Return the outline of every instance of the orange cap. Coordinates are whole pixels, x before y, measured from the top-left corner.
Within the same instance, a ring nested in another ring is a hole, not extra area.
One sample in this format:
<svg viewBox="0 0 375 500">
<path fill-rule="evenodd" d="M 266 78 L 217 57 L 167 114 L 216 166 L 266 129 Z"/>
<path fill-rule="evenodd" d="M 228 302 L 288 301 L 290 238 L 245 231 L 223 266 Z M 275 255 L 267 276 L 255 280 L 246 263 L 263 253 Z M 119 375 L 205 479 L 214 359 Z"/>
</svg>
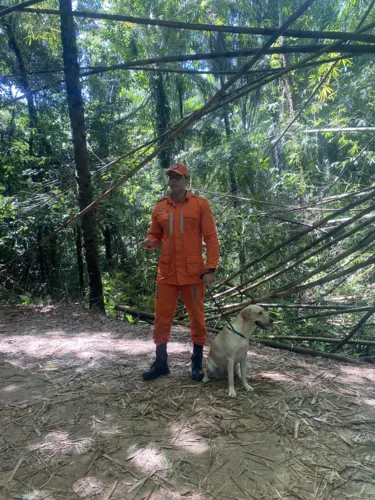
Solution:
<svg viewBox="0 0 375 500">
<path fill-rule="evenodd" d="M 188 177 L 189 173 L 189 172 L 186 166 L 180 163 L 175 162 L 170 165 L 166 172 L 166 175 L 168 175 L 172 172 L 174 172 L 180 175 Z"/>
</svg>

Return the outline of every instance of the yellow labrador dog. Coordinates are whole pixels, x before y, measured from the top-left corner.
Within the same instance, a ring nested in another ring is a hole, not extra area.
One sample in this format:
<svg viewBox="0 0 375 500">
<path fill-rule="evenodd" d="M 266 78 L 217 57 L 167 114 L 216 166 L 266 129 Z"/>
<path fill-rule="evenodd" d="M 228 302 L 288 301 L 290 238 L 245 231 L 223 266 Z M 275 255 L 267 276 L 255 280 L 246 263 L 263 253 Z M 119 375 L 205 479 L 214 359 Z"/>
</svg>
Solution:
<svg viewBox="0 0 375 500">
<path fill-rule="evenodd" d="M 205 376 L 202 382 L 207 382 L 210 377 L 215 378 L 223 378 L 228 377 L 229 392 L 229 396 L 235 398 L 236 394 L 234 386 L 234 378 L 235 372 L 242 381 L 243 387 L 249 392 L 254 390 L 252 386 L 247 383 L 246 371 L 247 355 L 251 334 L 257 326 L 263 329 L 267 329 L 271 325 L 273 321 L 266 313 L 262 307 L 255 305 L 250 305 L 242 310 L 231 323 L 234 329 L 237 333 L 231 331 L 229 326 L 225 326 L 215 338 L 211 344 L 209 354 L 206 361 L 206 365 Z M 237 366 L 240 365 L 240 374 Z"/>
</svg>

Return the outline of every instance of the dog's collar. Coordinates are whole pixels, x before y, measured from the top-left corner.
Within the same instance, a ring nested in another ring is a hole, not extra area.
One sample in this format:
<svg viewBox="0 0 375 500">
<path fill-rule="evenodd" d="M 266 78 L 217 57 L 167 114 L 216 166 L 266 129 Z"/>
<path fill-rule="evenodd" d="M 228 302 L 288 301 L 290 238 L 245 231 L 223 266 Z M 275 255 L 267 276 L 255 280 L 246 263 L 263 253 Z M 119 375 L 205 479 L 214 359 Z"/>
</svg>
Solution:
<svg viewBox="0 0 375 500">
<path fill-rule="evenodd" d="M 242 334 L 235 329 L 234 328 L 231 323 L 230 324 L 228 320 L 229 325 L 228 323 L 228 328 L 234 333 L 235 333 L 241 337 L 247 340 L 248 340 L 247 337 Z"/>
</svg>

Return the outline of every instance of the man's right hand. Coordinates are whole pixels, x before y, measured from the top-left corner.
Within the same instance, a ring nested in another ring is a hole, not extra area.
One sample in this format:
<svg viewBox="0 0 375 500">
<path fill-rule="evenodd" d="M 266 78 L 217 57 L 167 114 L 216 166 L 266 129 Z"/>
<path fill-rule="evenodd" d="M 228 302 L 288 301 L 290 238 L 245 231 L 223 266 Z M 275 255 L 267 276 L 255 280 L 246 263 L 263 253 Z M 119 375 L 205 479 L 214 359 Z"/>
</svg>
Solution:
<svg viewBox="0 0 375 500">
<path fill-rule="evenodd" d="M 153 247 L 157 240 L 155 239 L 150 239 L 148 238 L 139 244 L 142 248 L 147 249 L 151 249 Z"/>
</svg>

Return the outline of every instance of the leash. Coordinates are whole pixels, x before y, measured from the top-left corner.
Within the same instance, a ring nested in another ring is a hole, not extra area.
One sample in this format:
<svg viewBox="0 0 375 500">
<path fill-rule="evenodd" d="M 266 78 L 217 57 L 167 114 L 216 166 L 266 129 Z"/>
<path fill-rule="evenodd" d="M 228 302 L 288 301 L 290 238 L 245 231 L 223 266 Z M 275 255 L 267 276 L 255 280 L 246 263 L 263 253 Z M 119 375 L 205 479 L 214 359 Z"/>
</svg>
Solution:
<svg viewBox="0 0 375 500">
<path fill-rule="evenodd" d="M 246 337 L 235 329 L 227 318 L 224 314 L 221 308 L 218 303 L 215 299 L 209 287 L 210 286 L 206 286 L 207 291 L 208 290 L 210 297 L 213 301 L 220 314 L 223 316 L 228 325 L 228 327 L 231 331 L 239 336 L 248 340 Z"/>
</svg>

